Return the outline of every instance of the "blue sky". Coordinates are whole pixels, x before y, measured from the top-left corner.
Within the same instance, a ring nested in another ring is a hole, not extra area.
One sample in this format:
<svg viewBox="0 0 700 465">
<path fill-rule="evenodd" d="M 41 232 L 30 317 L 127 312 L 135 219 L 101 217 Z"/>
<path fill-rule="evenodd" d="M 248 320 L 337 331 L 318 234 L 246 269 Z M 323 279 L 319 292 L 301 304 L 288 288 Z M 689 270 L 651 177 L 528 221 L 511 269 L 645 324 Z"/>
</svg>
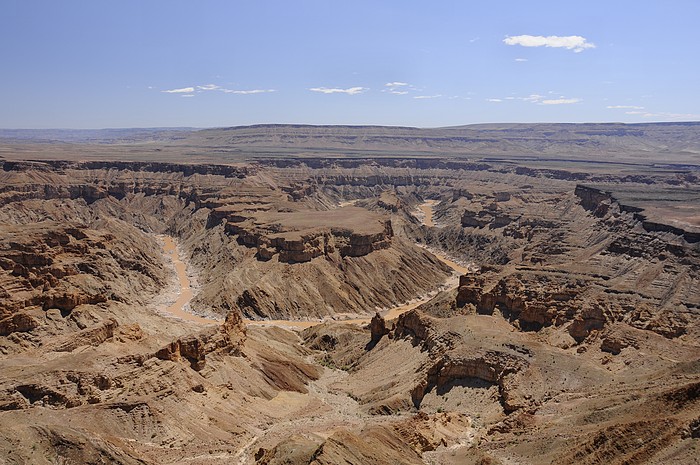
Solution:
<svg viewBox="0 0 700 465">
<path fill-rule="evenodd" d="M 576 2 L 558 1 L 312 1 L 44 0 L 1 0 L 0 5 L 0 128 L 81 128 L 183 126 L 207 127 L 265 123 L 372 124 L 432 127 L 485 122 L 631 122 L 700 120 L 700 66 L 697 29 L 700 1 L 638 1 L 617 0 Z"/>
</svg>

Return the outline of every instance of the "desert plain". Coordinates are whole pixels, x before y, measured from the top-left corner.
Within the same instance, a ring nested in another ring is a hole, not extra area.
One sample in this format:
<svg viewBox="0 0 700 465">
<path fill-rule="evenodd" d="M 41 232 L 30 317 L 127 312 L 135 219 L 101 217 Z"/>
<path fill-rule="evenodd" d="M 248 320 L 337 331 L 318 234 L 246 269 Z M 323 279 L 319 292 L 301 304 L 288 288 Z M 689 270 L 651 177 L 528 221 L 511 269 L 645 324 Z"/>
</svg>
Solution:
<svg viewBox="0 0 700 465">
<path fill-rule="evenodd" d="M 81 131 L 0 130 L 0 464 L 70 464 L 638 464 L 699 463 L 700 446 L 700 123 L 650 124 L 505 124 L 426 129 L 404 127 L 267 125 L 226 128 Z"/>
</svg>

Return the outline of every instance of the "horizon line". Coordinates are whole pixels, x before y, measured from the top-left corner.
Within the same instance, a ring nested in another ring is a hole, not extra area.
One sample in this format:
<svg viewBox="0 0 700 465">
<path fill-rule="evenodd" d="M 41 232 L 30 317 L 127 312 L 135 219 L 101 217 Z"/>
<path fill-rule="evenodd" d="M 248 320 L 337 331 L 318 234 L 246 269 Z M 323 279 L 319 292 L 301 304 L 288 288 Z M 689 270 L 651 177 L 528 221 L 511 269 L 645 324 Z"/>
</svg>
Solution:
<svg viewBox="0 0 700 465">
<path fill-rule="evenodd" d="M 121 130 L 180 130 L 185 131 L 189 130 L 236 129 L 260 127 L 281 127 L 285 126 L 300 127 L 324 127 L 329 128 L 333 127 L 378 128 L 417 129 L 442 129 L 459 128 L 471 126 L 502 125 L 625 125 L 629 126 L 640 125 L 658 125 L 665 124 L 669 125 L 676 124 L 682 125 L 693 124 L 700 124 L 700 120 L 682 120 L 680 121 L 657 121 L 635 122 L 608 121 L 572 122 L 519 122 L 515 121 L 507 122 L 490 122 L 468 123 L 445 126 L 416 126 L 381 124 L 333 124 L 311 123 L 258 123 L 228 126 L 135 126 L 88 128 L 80 127 L 54 127 L 42 128 L 20 127 L 11 128 L 7 127 L 0 127 L 0 131 L 98 131 Z"/>
</svg>

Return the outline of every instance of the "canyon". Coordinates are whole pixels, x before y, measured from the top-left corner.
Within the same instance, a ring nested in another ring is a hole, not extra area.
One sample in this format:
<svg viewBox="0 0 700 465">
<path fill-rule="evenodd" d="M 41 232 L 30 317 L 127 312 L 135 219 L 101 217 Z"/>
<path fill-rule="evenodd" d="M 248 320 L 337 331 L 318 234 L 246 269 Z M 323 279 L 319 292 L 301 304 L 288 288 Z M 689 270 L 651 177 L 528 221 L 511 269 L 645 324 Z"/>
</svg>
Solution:
<svg viewBox="0 0 700 465">
<path fill-rule="evenodd" d="M 201 130 L 0 132 L 0 463 L 247 464 L 588 464 L 695 463 L 700 441 L 700 123 L 651 125 L 483 125 L 438 129 L 273 125 Z"/>
</svg>

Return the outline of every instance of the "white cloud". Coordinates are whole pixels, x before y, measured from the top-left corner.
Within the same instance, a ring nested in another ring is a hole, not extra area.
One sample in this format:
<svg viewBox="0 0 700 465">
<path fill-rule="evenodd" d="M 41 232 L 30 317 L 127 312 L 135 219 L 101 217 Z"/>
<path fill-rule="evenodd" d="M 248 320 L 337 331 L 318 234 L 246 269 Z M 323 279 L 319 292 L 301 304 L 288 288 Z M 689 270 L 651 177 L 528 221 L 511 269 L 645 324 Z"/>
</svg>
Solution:
<svg viewBox="0 0 700 465">
<path fill-rule="evenodd" d="M 206 84 L 204 85 L 200 85 L 182 88 L 168 90 L 164 90 L 161 92 L 176 94 L 188 94 L 182 96 L 193 96 L 198 93 L 213 91 L 226 93 L 247 95 L 254 94 L 275 92 L 275 89 L 262 89 L 240 90 L 227 89 L 215 84 Z"/>
<path fill-rule="evenodd" d="M 273 89 L 263 89 L 241 90 L 221 89 L 219 89 L 225 93 L 227 93 L 245 95 L 276 92 L 275 91 L 277 90 Z"/>
<path fill-rule="evenodd" d="M 185 94 L 181 95 L 181 97 L 193 97 L 196 95 L 192 94 Z"/>
<path fill-rule="evenodd" d="M 442 97 L 442 94 L 437 94 L 435 95 L 422 95 L 412 97 L 415 99 L 431 99 L 438 98 Z"/>
<path fill-rule="evenodd" d="M 345 93 L 343 94 L 354 95 L 359 94 L 365 92 L 370 89 L 363 87 L 353 87 L 345 89 L 339 88 L 315 87 L 317 88 L 310 88 L 309 90 L 314 92 L 318 92 L 326 94 Z"/>
<path fill-rule="evenodd" d="M 581 36 L 545 36 L 520 35 L 507 37 L 502 41 L 508 45 L 518 45 L 526 47 L 540 47 L 565 48 L 578 53 L 586 49 L 595 48 L 595 44 L 587 41 L 587 39 Z"/>
<path fill-rule="evenodd" d="M 480 37 L 476 37 L 469 40 L 470 43 L 474 43 L 480 40 Z"/>
<path fill-rule="evenodd" d="M 637 110 L 641 110 L 645 108 L 643 106 L 625 105 L 610 105 L 605 108 L 610 109 L 624 109 Z"/>
<path fill-rule="evenodd" d="M 166 90 L 164 90 L 160 92 L 169 93 L 191 93 L 195 91 L 194 87 L 187 87 L 183 88 Z"/>
<path fill-rule="evenodd" d="M 544 105 L 555 105 L 570 104 L 574 104 L 582 101 L 581 99 L 577 98 L 566 98 L 560 97 L 562 98 L 554 99 L 548 99 L 540 101 L 539 104 Z"/>
<path fill-rule="evenodd" d="M 398 95 L 405 95 L 413 91 L 417 91 L 416 87 L 408 83 L 404 82 L 394 81 L 396 82 L 389 82 L 384 85 L 385 89 L 381 90 L 384 92 L 393 94 Z"/>
<path fill-rule="evenodd" d="M 544 96 L 539 94 L 532 94 L 525 97 L 509 96 L 501 98 L 489 98 L 485 100 L 489 102 L 499 103 L 505 101 L 512 101 L 517 100 L 542 105 L 574 104 L 582 101 L 582 99 L 576 98 L 568 98 L 561 96 L 555 99 L 552 98 L 548 99 Z"/>
<path fill-rule="evenodd" d="M 520 62 L 526 62 L 529 60 L 525 58 L 515 58 L 515 60 L 513 61 Z"/>
</svg>

